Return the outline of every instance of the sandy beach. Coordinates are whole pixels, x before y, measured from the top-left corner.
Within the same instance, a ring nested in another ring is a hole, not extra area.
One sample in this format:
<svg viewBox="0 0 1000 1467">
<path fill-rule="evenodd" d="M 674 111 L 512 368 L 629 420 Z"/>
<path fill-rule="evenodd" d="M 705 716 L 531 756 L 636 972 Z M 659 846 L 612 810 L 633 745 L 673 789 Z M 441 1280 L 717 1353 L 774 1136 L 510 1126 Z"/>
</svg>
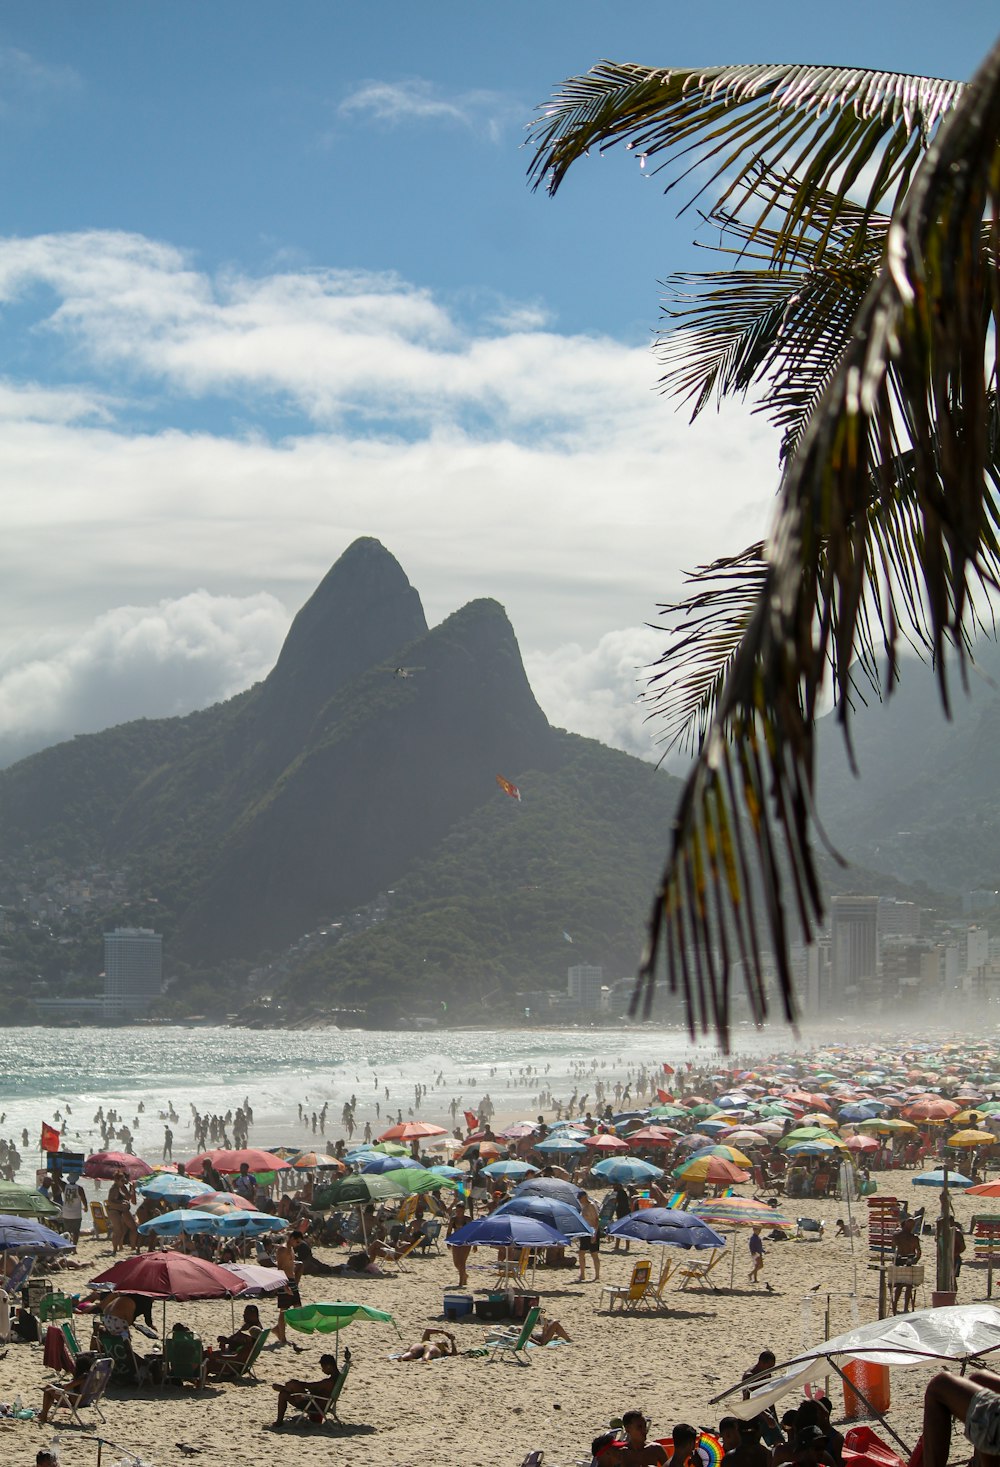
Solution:
<svg viewBox="0 0 1000 1467">
<path fill-rule="evenodd" d="M 747 1284 L 747 1233 L 736 1234 L 736 1289 L 729 1293 L 730 1258 L 724 1256 L 716 1271 L 724 1292 L 711 1294 L 669 1288 L 669 1308 L 657 1314 L 607 1315 L 597 1283 L 577 1284 L 575 1271 L 540 1270 L 536 1279 L 546 1313 L 563 1321 L 573 1343 L 531 1350 L 530 1366 L 466 1356 L 424 1364 L 396 1364 L 387 1357 L 401 1344 L 389 1325 L 354 1323 L 340 1338 L 352 1348 L 353 1368 L 339 1405 L 341 1426 L 270 1429 L 276 1397 L 269 1384 L 292 1377 L 315 1378 L 330 1337 L 298 1336 L 304 1351 L 266 1347 L 260 1359 L 260 1383 L 163 1390 L 114 1390 L 106 1400 L 104 1435 L 160 1467 L 191 1460 L 176 1444 L 193 1446 L 209 1462 L 323 1463 L 507 1467 L 536 1447 L 557 1467 L 587 1458 L 590 1440 L 609 1417 L 636 1405 L 652 1416 L 655 1435 L 666 1435 L 679 1419 L 707 1428 L 718 1424 L 718 1409 L 708 1404 L 769 1346 L 781 1360 L 822 1338 L 828 1289 L 833 1334 L 851 1326 L 853 1273 L 850 1241 L 833 1235 L 838 1202 L 791 1202 L 795 1215 L 826 1219 L 827 1233 L 818 1245 L 796 1240 L 770 1247 L 763 1275 L 775 1292 Z M 302 1279 L 303 1302 L 349 1298 L 393 1312 L 406 1345 L 441 1318 L 443 1295 L 457 1278 L 448 1255 L 414 1258 L 410 1272 L 386 1280 Z M 0 1461 L 31 1462 L 38 1447 L 58 1438 L 61 1460 L 70 1467 L 96 1462 L 96 1447 L 77 1429 L 0 1421 Z M 0 1400 L 19 1392 L 26 1404 L 38 1404 L 46 1372 L 40 1346 L 13 1344 L 0 1362 Z M 923 1387 L 932 1369 L 893 1370 L 891 1423 L 909 1445 L 917 1439 Z M 181 1319 L 209 1341 L 231 1326 L 228 1302 L 167 1305 L 168 1326 Z M 855 1241 L 858 1275 L 857 1317 L 861 1322 L 877 1317 L 878 1273 L 868 1270 L 865 1238 Z M 624 1283 L 638 1252 L 616 1254 L 607 1241 L 602 1248 L 602 1282 Z M 69 1279 L 88 1279 L 112 1262 L 108 1245 L 85 1240 L 79 1253 L 88 1266 Z M 967 1269 L 959 1288 L 959 1302 L 985 1298 L 986 1274 Z M 480 1322 L 454 1325 L 460 1350 L 482 1345 L 489 1326 Z M 957 1197 L 955 1207 L 964 1224 L 975 1209 L 974 1200 Z M 908 1172 L 896 1178 L 898 1195 L 913 1193 Z M 276 1307 L 262 1299 L 262 1321 L 273 1324 Z M 839 1409 L 843 1396 L 834 1377 L 830 1392 Z M 335 1262 L 339 1250 L 318 1250 L 318 1255 Z M 480 1251 L 473 1259 L 486 1264 L 494 1255 Z M 933 1209 L 938 1193 L 922 1192 Z"/>
</svg>

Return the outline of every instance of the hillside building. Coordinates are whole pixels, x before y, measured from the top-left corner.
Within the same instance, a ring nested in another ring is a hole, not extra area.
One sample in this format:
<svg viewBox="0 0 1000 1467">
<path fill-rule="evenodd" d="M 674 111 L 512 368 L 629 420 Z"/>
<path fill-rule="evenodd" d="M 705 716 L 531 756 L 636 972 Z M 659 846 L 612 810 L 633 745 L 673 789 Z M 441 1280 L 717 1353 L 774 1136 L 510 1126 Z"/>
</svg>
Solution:
<svg viewBox="0 0 1000 1467">
<path fill-rule="evenodd" d="M 567 989 L 568 995 L 583 1010 L 596 1012 L 602 1008 L 603 969 L 601 965 L 580 964 L 569 967 Z"/>
<path fill-rule="evenodd" d="M 834 1003 L 859 996 L 861 990 L 870 991 L 874 988 L 877 970 L 879 898 L 874 896 L 850 896 L 834 897 L 831 904 L 831 977 Z"/>
</svg>

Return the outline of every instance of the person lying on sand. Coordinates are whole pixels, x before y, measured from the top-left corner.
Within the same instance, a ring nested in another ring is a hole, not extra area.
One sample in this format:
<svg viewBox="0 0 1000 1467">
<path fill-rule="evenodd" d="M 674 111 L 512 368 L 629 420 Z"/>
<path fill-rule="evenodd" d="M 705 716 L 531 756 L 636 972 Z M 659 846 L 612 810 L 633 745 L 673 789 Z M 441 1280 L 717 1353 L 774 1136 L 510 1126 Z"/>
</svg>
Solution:
<svg viewBox="0 0 1000 1467">
<path fill-rule="evenodd" d="M 438 1328 L 430 1327 L 424 1331 L 420 1341 L 402 1352 L 392 1357 L 398 1362 L 411 1361 L 425 1362 L 458 1354 L 454 1335 L 447 1331 Z"/>
<path fill-rule="evenodd" d="M 310 1398 L 328 1401 L 336 1386 L 341 1374 L 334 1355 L 324 1354 L 319 1361 L 324 1374 L 320 1380 L 311 1382 L 294 1379 L 280 1385 L 272 1382 L 272 1388 L 278 1392 L 277 1413 L 274 1425 L 279 1426 L 283 1423 L 287 1408 L 290 1404 L 299 1409 L 305 1408 Z M 345 1368 L 351 1358 L 350 1349 L 345 1347 L 344 1356 Z"/>
</svg>

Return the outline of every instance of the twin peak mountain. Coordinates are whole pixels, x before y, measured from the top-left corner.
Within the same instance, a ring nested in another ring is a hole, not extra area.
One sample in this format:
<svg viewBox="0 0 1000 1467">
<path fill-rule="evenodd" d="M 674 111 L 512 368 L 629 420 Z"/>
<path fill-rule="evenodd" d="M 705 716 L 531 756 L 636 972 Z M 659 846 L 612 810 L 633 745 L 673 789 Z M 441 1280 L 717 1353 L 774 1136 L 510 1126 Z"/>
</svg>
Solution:
<svg viewBox="0 0 1000 1467">
<path fill-rule="evenodd" d="M 505 983 L 537 970 L 540 981 L 564 981 L 570 929 L 588 933 L 580 959 L 611 964 L 611 977 L 632 971 L 641 945 L 642 917 L 667 840 L 677 783 L 640 761 L 551 727 L 529 687 L 512 627 L 498 602 L 477 599 L 429 630 L 418 594 L 393 556 L 376 540 L 363 537 L 346 550 L 293 621 L 276 665 L 264 681 L 226 702 L 184 717 L 134 722 L 48 748 L 0 773 L 0 857 L 9 875 L 27 863 L 55 859 L 64 870 L 111 864 L 128 872 L 130 889 L 156 901 L 134 919 L 163 929 L 168 951 L 199 970 L 229 959 L 279 954 L 304 934 L 399 888 L 398 916 L 407 935 L 391 973 L 447 978 L 445 958 L 428 956 L 428 915 L 456 902 L 469 951 L 453 961 Z M 310 986 L 329 998 L 386 985 L 387 961 L 341 963 L 340 943 Z M 524 786 L 525 803 L 517 807 L 496 788 L 498 772 Z M 510 938 L 524 919 L 532 938 Z"/>
</svg>

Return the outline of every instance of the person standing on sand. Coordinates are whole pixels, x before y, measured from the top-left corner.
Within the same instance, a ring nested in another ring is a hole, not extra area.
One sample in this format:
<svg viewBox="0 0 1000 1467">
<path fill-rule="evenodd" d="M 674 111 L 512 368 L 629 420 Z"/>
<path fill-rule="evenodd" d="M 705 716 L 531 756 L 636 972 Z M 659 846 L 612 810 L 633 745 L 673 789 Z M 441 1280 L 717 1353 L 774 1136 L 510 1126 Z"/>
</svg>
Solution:
<svg viewBox="0 0 1000 1467">
<path fill-rule="evenodd" d="M 756 1283 L 759 1279 L 760 1273 L 763 1267 L 765 1252 L 761 1235 L 762 1229 L 760 1224 L 754 1224 L 752 1228 L 748 1243 L 751 1260 L 751 1269 L 749 1275 L 749 1282 Z"/>
<path fill-rule="evenodd" d="M 590 1256 L 594 1267 L 594 1281 L 600 1281 L 600 1219 L 598 1210 L 593 1200 L 586 1192 L 582 1192 L 577 1200 L 580 1213 L 593 1230 L 592 1236 L 579 1239 L 579 1282 L 586 1282 L 586 1258 Z"/>
</svg>

